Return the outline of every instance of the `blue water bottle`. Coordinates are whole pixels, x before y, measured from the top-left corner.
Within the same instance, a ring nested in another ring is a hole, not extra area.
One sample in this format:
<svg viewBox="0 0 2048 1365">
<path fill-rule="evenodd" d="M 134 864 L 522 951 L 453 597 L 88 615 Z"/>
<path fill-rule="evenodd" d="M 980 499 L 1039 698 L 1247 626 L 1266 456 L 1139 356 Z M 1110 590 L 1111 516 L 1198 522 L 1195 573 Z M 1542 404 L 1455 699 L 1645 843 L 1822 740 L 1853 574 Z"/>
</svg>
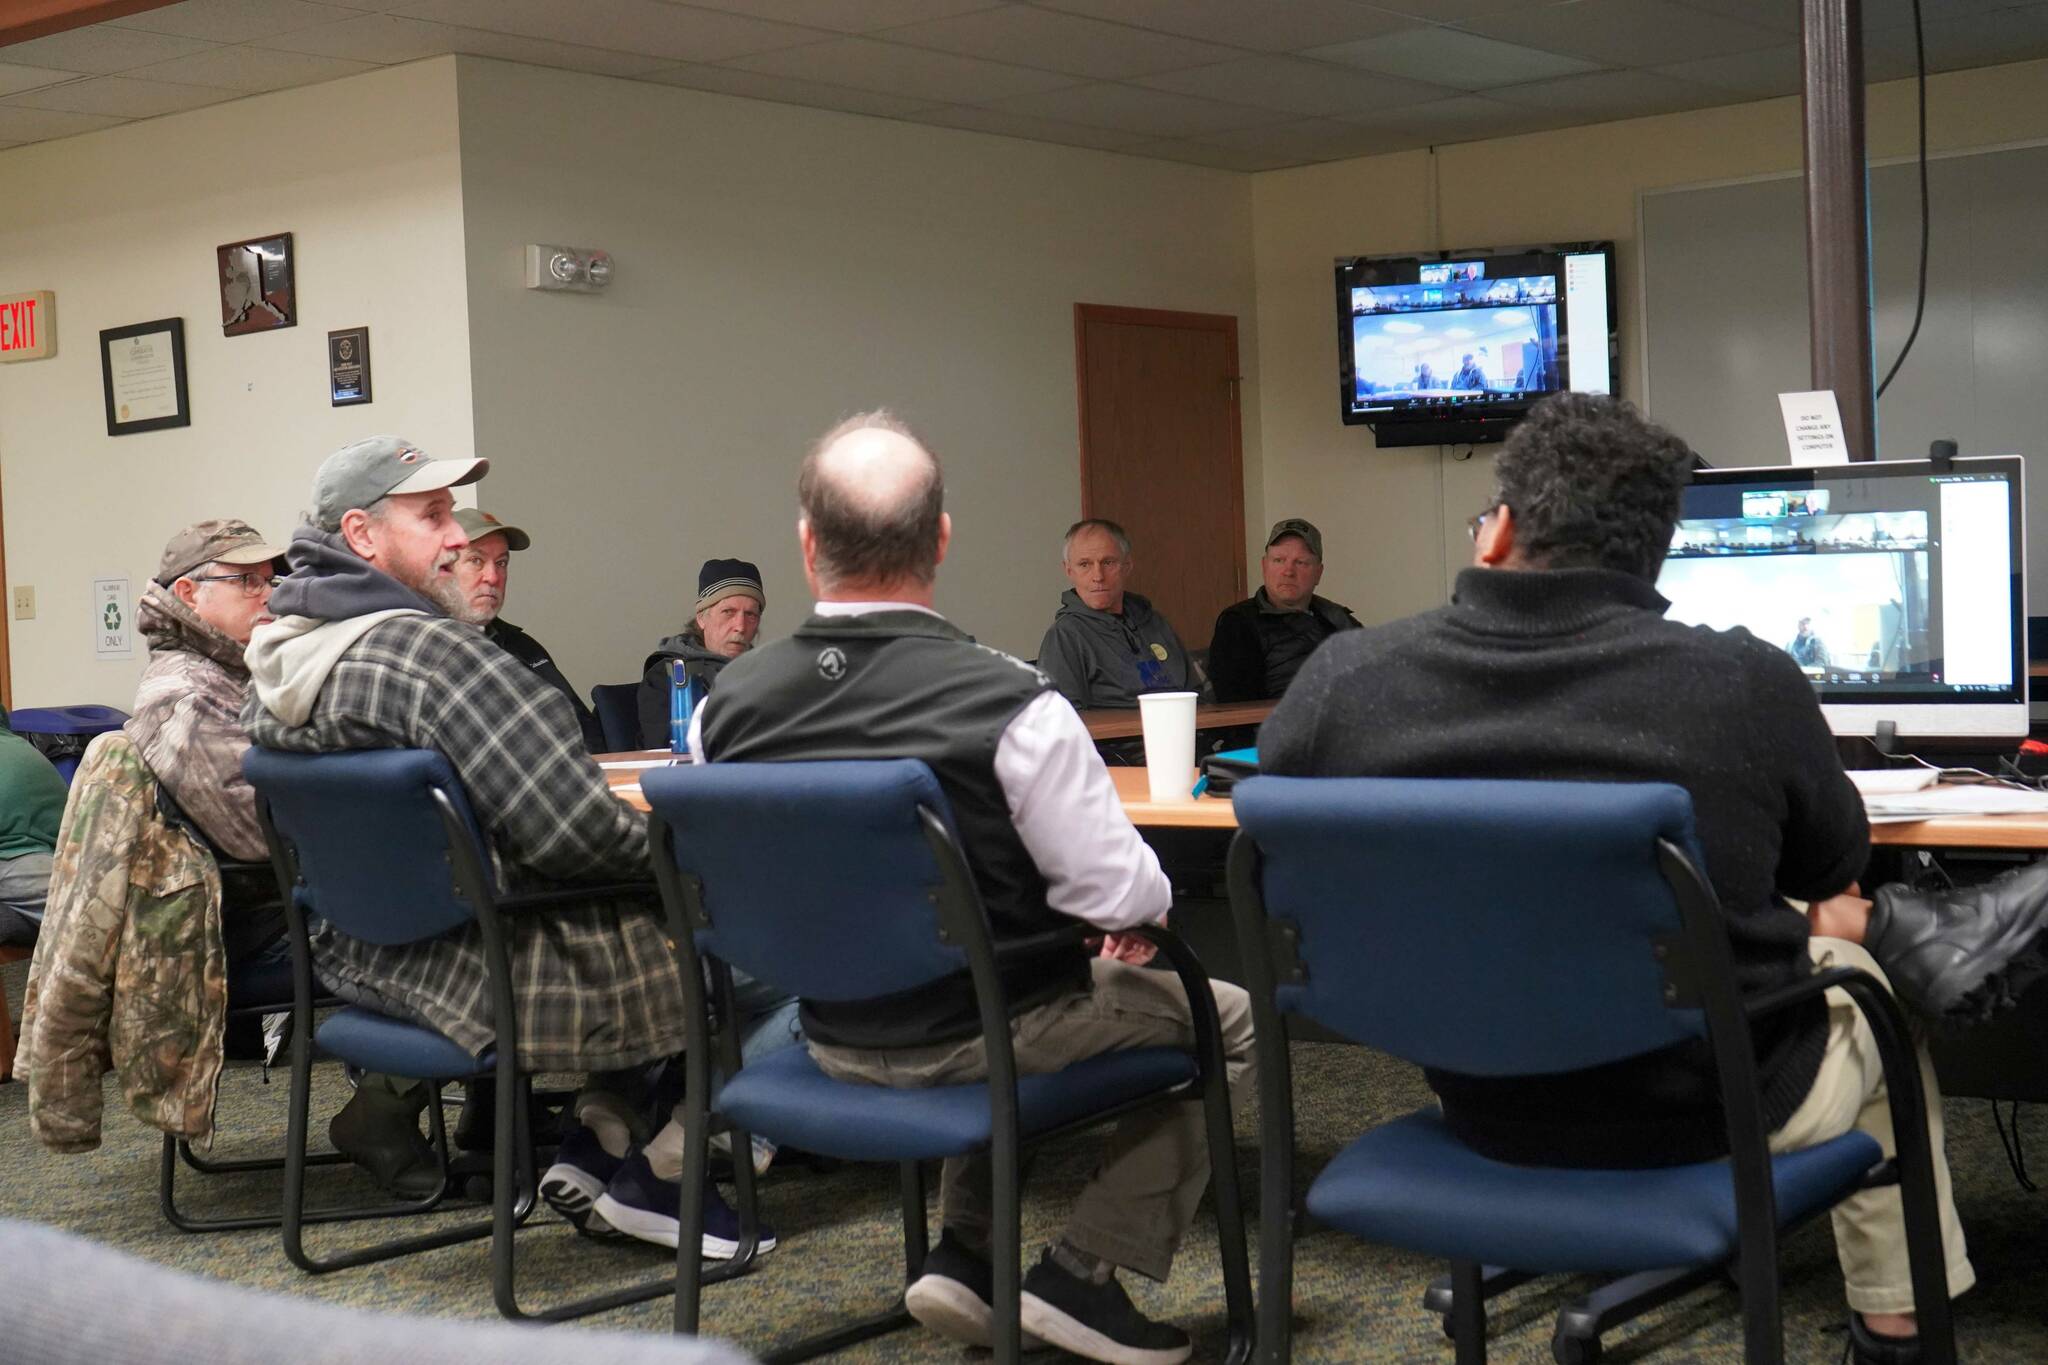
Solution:
<svg viewBox="0 0 2048 1365">
<path fill-rule="evenodd" d="M 672 660 L 670 666 L 670 707 L 671 751 L 676 754 L 686 754 L 690 751 L 688 739 L 693 707 L 692 684 L 686 673 L 686 666 L 683 660 Z"/>
</svg>

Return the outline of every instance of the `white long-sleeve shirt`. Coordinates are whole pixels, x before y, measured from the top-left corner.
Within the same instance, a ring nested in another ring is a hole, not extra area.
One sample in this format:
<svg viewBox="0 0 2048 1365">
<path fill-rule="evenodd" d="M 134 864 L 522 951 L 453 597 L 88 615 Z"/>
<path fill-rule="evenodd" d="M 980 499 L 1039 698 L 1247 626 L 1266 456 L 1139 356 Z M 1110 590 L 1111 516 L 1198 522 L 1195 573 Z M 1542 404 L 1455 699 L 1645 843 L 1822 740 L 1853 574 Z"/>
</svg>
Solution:
<svg viewBox="0 0 2048 1365">
<path fill-rule="evenodd" d="M 1171 905 L 1171 888 L 1156 856 L 1129 821 L 1095 745 L 1073 707 L 1057 692 L 1048 690 L 1026 705 L 1003 731 L 994 756 L 994 771 L 1019 838 L 1046 881 L 1048 907 L 1110 932 L 1158 921 Z M 889 602 L 819 602 L 814 613 L 831 618 L 900 610 L 940 614 L 918 604 Z M 689 742 L 692 757 L 702 755 L 702 706 L 691 719 Z"/>
</svg>

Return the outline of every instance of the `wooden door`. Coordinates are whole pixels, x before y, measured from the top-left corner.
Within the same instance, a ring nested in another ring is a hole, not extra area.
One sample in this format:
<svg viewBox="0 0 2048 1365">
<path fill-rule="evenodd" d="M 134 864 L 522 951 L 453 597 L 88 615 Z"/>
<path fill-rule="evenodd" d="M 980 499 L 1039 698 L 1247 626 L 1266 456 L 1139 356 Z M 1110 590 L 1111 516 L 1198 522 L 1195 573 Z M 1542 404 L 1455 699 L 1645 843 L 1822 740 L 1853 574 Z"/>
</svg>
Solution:
<svg viewBox="0 0 2048 1365">
<path fill-rule="evenodd" d="M 1075 309 L 1083 516 L 1115 520 L 1127 529 L 1134 545 L 1131 590 L 1150 598 L 1190 649 L 1207 648 L 1217 611 L 1247 595 L 1236 319 L 1228 316 L 1077 304 Z"/>
</svg>

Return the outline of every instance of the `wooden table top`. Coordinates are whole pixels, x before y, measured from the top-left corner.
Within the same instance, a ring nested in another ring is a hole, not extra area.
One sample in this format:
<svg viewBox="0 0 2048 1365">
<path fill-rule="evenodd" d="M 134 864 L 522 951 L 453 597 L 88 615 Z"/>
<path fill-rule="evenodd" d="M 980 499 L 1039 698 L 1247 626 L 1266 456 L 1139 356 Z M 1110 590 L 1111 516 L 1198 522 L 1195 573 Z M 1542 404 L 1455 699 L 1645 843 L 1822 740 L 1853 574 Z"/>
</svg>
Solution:
<svg viewBox="0 0 2048 1365">
<path fill-rule="evenodd" d="M 1277 704 L 1274 700 L 1198 705 L 1196 723 L 1197 731 L 1256 725 L 1268 718 Z M 1139 710 L 1132 709 L 1087 709 L 1078 712 L 1092 738 L 1098 741 L 1139 737 L 1142 732 Z"/>
<path fill-rule="evenodd" d="M 1876 846 L 1919 848 L 1968 848 L 2048 851 L 2048 814 L 1991 816 L 1955 816 L 1915 822 L 1875 824 L 1871 828 L 1871 843 Z M 1231 801 L 1208 797 L 1182 802 L 1154 803 L 1150 798 L 1147 771 L 1137 767 L 1110 767 L 1109 772 L 1129 819 L 1139 828 L 1164 828 L 1233 830 L 1238 826 Z M 642 768 L 608 768 L 603 771 L 609 785 L 624 801 L 642 811 L 649 808 L 638 787 Z M 600 761 L 668 761 L 673 757 L 666 750 L 598 755 Z"/>
</svg>

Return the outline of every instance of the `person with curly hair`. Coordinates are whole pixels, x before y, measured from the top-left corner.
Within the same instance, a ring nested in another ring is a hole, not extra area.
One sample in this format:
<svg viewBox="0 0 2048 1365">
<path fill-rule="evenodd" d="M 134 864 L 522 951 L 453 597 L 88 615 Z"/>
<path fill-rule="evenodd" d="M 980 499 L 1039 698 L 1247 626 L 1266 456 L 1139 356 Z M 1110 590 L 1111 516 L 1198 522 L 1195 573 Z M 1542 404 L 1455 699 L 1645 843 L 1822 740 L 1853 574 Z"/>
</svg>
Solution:
<svg viewBox="0 0 2048 1365">
<path fill-rule="evenodd" d="M 1887 885 L 1865 900 L 1857 887 L 1869 855 L 1868 822 L 1802 670 L 1779 646 L 1740 629 L 1722 631 L 1670 622 L 1654 584 L 1670 544 L 1694 456 L 1683 440 L 1615 398 L 1564 392 L 1536 405 L 1495 457 L 1496 492 L 1469 524 L 1475 552 L 1448 605 L 1405 620 L 1336 635 L 1311 656 L 1260 733 L 1261 770 L 1288 775 L 1673 782 L 1690 792 L 1705 866 L 1724 912 L 1740 987 L 1751 995 L 1806 977 L 1817 963 L 1863 967 L 1924 1016 L 1973 1012 L 2033 965 L 2048 902 L 2048 864 L 1941 894 Z M 1690 1043 L 1588 1071 L 1519 1079 L 1428 1072 L 1450 1127 L 1485 1156 L 1522 1164 L 1588 1167 L 1662 1166 L 1710 1160 L 1727 1151 L 1714 1070 L 1704 1044 Z M 1859 1127 L 1893 1152 L 1888 1099 L 1870 1030 L 1845 996 L 1760 1019 L 1754 1032 L 1762 1104 L 1774 1151 L 1798 1150 Z M 1917 1359 L 1916 1323 L 1897 1187 L 1857 1192 L 1833 1214 L 1859 1362 Z M 1938 1093 L 1924 1047 L 1921 1053 L 1950 1293 L 1975 1282 L 1949 1192 Z"/>
</svg>

